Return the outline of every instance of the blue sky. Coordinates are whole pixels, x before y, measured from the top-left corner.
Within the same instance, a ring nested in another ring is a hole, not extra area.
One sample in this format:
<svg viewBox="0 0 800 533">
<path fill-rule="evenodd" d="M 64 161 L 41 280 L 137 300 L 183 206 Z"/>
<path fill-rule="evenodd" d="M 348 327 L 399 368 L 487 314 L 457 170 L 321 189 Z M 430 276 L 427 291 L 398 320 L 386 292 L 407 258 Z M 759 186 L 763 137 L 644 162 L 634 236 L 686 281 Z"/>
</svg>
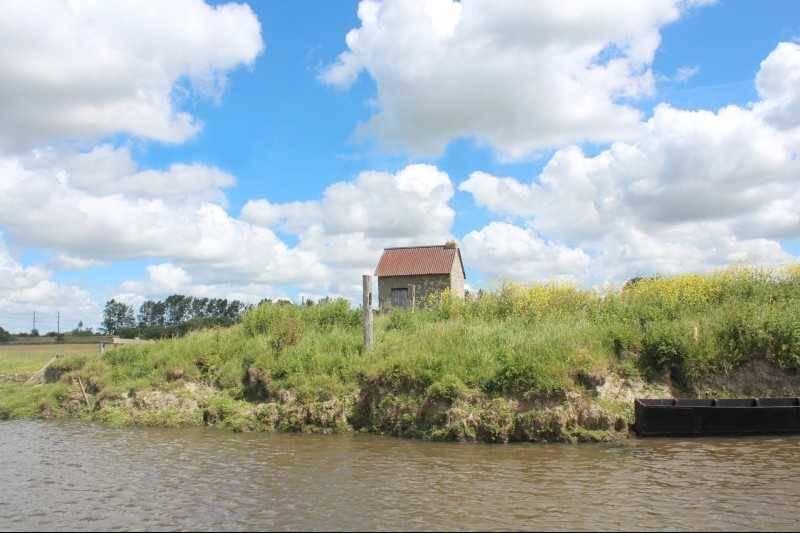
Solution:
<svg viewBox="0 0 800 533">
<path fill-rule="evenodd" d="M 0 274 L 5 264 L 11 287 L 0 284 L 0 326 L 23 330 L 34 309 L 49 319 L 60 310 L 68 326 L 80 319 L 96 326 L 103 301 L 118 296 L 135 304 L 173 291 L 245 298 L 335 294 L 354 297 L 360 272 L 368 272 L 382 246 L 458 240 L 464 250 L 469 284 L 477 288 L 505 278 L 528 282 L 563 279 L 589 286 L 620 282 L 632 275 L 712 269 L 739 262 L 774 265 L 791 262 L 800 251 L 800 232 L 785 201 L 797 192 L 797 89 L 778 82 L 799 78 L 800 4 L 776 1 L 662 2 L 632 14 L 612 3 L 566 26 L 539 27 L 559 6 L 543 1 L 540 14 L 509 2 L 505 13 L 487 11 L 486 3 L 464 1 L 459 13 L 443 0 L 438 12 L 419 4 L 377 7 L 374 24 L 358 17 L 359 2 L 256 2 L 221 17 L 230 4 L 188 0 L 179 8 L 197 15 L 192 36 L 175 30 L 168 14 L 124 12 L 83 13 L 20 3 L 5 23 L 7 44 L 31 60 L 28 66 L 0 58 L 13 97 L 7 101 L 8 130 L 0 132 L 0 193 L 21 210 L 0 215 Z M 69 31 L 90 15 L 89 32 L 113 54 L 81 55 L 81 42 L 63 48 L 56 40 L 22 40 L 30 20 L 49 16 Z M 205 221 L 185 235 L 169 225 L 192 226 L 206 205 L 225 212 L 231 240 L 217 243 Z M 106 145 L 120 171 L 92 172 L 72 160 Z M 585 81 L 587 98 L 569 99 L 570 83 L 592 71 L 592 64 L 608 69 L 601 81 Z M 90 211 L 95 201 L 121 213 L 147 206 L 149 215 L 124 221 Z M 37 93 L 56 127 L 10 107 L 36 106 Z M 59 218 L 55 188 L 57 182 L 79 208 Z M 94 82 L 93 73 L 109 72 L 108 57 L 119 58 L 120 80 Z M 52 206 L 26 204 L 25 192 L 53 190 Z M 121 223 L 162 241 L 154 244 L 119 235 Z M 164 182 L 184 183 L 170 195 L 162 194 L 150 171 L 165 172 Z M 177 179 L 173 165 L 197 165 L 197 178 Z M 742 149 L 742 130 L 753 127 L 758 150 Z M 376 195 L 399 198 L 396 212 L 375 205 Z M 189 113 L 196 128 L 189 134 L 174 120 L 177 113 Z M 356 58 L 359 74 L 353 79 L 340 56 L 344 52 Z M 29 73 L 49 61 L 62 78 Z M 169 104 L 131 106 L 144 93 Z M 171 42 L 148 36 L 150 28 L 177 35 Z M 97 98 L 97 113 L 69 122 Z M 357 28 L 359 44 L 348 46 L 344 37 Z M 771 92 L 759 94 L 755 80 L 763 70 L 764 86 Z M 696 207 L 687 191 L 709 198 Z M 375 225 L 360 227 L 359 208 Z M 581 62 L 589 45 L 603 51 Z M 376 173 L 375 183 L 358 180 L 362 173 Z M 113 30 L 119 23 L 130 29 L 117 39 Z M 181 220 L 159 219 L 161 207 Z M 365 135 L 356 132 L 365 123 L 378 124 Z M 67 235 L 71 223 L 88 237 Z M 608 67 L 615 56 L 622 59 L 621 71 Z M 614 30 L 614 21 L 629 21 L 626 30 Z M 221 83 L 214 89 L 203 88 L 209 77 Z M 198 238 L 196 252 L 183 239 Z M 251 262 L 229 256 L 255 254 Z M 726 154 L 742 159 L 726 166 Z M 696 172 L 675 162 L 692 161 Z M 611 153 L 615 143 L 631 150 Z M 102 107 L 106 99 L 125 107 Z M 40 153 L 54 154 L 43 164 Z M 489 71 L 498 79 L 485 84 Z M 341 77 L 329 76 L 339 65 Z"/>
</svg>

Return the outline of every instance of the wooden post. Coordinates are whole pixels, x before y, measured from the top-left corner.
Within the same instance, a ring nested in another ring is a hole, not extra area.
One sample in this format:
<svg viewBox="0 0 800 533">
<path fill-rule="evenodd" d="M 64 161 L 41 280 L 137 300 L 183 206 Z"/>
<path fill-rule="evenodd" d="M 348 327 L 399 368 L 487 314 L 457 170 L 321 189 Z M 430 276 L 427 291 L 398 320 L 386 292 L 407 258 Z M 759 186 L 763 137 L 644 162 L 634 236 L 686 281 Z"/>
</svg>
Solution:
<svg viewBox="0 0 800 533">
<path fill-rule="evenodd" d="M 364 345 L 367 350 L 373 345 L 373 325 L 372 302 L 372 275 L 363 275 L 363 289 L 364 335 Z"/>
<path fill-rule="evenodd" d="M 92 404 L 91 404 L 87 394 L 84 386 L 80 377 L 76 378 L 77 383 L 79 386 L 83 396 L 87 408 L 93 409 Z"/>
<path fill-rule="evenodd" d="M 415 286 L 413 283 L 409 288 L 411 303 L 411 311 L 414 312 L 415 310 Z"/>
</svg>

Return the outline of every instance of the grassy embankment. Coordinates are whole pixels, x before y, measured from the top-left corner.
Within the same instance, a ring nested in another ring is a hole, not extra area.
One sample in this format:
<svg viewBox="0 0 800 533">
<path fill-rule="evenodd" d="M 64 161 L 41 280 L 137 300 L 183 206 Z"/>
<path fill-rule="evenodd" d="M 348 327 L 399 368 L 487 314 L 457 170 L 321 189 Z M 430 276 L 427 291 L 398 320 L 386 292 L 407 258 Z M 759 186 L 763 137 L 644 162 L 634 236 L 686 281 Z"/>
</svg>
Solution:
<svg viewBox="0 0 800 533">
<path fill-rule="evenodd" d="M 116 349 L 100 358 L 80 355 L 62 358 L 48 373 L 49 384 L 38 387 L 8 386 L 0 390 L 0 418 L 75 414 L 112 424 L 213 424 L 239 430 L 332 431 L 353 429 L 420 438 L 495 441 L 559 441 L 615 439 L 626 436 L 633 395 L 737 395 L 800 394 L 800 268 L 769 272 L 745 269 L 642 281 L 603 295 L 567 286 L 507 286 L 464 303 L 443 297 L 415 313 L 396 312 L 376 318 L 375 348 L 365 352 L 361 345 L 360 313 L 341 301 L 316 306 L 264 305 L 250 312 L 235 328 L 202 330 L 182 339 Z M 91 396 L 89 407 L 70 381 L 80 375 Z"/>
</svg>

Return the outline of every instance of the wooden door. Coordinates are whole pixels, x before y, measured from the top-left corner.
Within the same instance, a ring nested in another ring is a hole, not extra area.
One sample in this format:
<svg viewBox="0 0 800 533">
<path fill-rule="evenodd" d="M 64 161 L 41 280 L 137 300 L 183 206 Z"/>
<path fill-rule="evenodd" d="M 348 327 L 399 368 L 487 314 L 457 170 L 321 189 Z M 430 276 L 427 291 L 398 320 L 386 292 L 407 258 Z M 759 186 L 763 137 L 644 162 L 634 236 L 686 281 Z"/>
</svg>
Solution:
<svg viewBox="0 0 800 533">
<path fill-rule="evenodd" d="M 409 303 L 408 288 L 393 288 L 391 291 L 391 301 L 392 307 L 408 307 Z"/>
</svg>

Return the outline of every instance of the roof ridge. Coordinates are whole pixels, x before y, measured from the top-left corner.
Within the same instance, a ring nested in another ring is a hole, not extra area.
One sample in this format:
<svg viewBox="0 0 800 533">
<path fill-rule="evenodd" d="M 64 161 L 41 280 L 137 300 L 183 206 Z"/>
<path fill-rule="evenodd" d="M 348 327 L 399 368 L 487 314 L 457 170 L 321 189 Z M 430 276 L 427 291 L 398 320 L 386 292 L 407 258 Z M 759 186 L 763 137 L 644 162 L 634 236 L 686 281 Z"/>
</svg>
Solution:
<svg viewBox="0 0 800 533">
<path fill-rule="evenodd" d="M 391 247 L 387 247 L 383 250 L 394 250 L 409 249 L 432 248 L 443 248 L 450 249 L 446 245 L 442 244 L 440 245 L 423 245 L 413 246 Z"/>
</svg>

